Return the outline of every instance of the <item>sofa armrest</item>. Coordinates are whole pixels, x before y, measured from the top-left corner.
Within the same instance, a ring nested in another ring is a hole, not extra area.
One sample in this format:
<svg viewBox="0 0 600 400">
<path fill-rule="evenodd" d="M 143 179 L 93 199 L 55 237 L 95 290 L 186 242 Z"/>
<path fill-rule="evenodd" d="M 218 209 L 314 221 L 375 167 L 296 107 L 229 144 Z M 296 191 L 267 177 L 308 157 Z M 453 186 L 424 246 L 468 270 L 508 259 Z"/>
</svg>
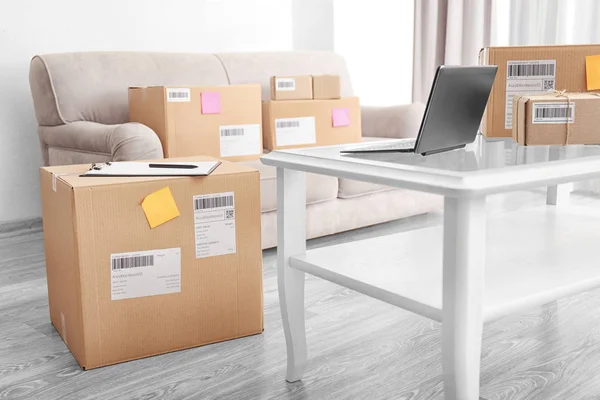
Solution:
<svg viewBox="0 0 600 400">
<path fill-rule="evenodd" d="M 366 137 L 397 138 L 413 138 L 417 136 L 425 108 L 424 104 L 418 103 L 412 103 L 407 105 L 382 107 L 365 106 L 361 106 L 362 135 Z"/>
<path fill-rule="evenodd" d="M 47 152 L 43 148 L 54 147 L 107 155 L 114 161 L 122 161 L 148 159 L 158 159 L 163 158 L 163 149 L 159 139 L 153 130 L 143 124 L 132 122 L 114 125 L 108 125 L 86 121 L 78 121 L 56 126 L 39 126 L 39 133 L 45 165 L 48 165 Z"/>
</svg>

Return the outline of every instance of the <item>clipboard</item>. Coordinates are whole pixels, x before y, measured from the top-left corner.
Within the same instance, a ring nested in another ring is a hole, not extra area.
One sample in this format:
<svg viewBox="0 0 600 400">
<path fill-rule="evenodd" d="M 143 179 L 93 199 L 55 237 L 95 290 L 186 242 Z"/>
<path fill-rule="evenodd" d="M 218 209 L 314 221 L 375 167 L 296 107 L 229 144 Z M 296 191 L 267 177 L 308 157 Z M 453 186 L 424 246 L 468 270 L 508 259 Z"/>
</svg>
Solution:
<svg viewBox="0 0 600 400">
<path fill-rule="evenodd" d="M 151 163 L 145 162 L 114 162 L 96 163 L 86 172 L 80 175 L 80 177 L 184 177 L 207 176 L 211 174 L 221 163 L 221 161 L 205 161 L 201 162 L 155 162 Z"/>
</svg>

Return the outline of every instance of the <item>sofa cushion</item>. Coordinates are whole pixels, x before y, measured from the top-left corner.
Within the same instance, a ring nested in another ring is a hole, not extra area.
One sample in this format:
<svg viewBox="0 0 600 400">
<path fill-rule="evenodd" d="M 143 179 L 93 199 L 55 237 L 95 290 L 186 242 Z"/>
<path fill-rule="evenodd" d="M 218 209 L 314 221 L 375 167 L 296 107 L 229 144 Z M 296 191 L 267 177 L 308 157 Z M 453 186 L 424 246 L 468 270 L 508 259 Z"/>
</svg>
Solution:
<svg viewBox="0 0 600 400">
<path fill-rule="evenodd" d="M 346 179 L 339 179 L 338 197 L 344 199 L 348 199 L 369 194 L 395 189 L 393 187 L 377 184 L 365 182 Z"/>
<path fill-rule="evenodd" d="M 276 168 L 262 164 L 260 160 L 241 162 L 260 171 L 260 182 L 261 212 L 267 212 L 277 210 L 277 191 Z M 338 178 L 334 177 L 307 173 L 306 182 L 306 198 L 307 204 L 313 204 L 334 199 L 338 196 Z"/>
</svg>

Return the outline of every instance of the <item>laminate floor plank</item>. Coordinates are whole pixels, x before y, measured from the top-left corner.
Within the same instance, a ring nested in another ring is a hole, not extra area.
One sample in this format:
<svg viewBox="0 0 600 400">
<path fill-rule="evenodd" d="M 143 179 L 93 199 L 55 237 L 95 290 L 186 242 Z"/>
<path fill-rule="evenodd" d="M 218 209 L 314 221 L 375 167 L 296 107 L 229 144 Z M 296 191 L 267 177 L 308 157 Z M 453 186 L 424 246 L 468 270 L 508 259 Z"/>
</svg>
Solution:
<svg viewBox="0 0 600 400">
<path fill-rule="evenodd" d="M 263 251 L 265 330 L 263 334 L 87 371 L 81 370 L 49 321 L 42 233 L 28 233 L 21 236 L 0 236 L 0 399 L 81 400 L 139 399 L 144 400 L 208 399 L 243 400 L 296 400 L 361 399 L 443 400 L 443 389 L 440 345 L 440 324 L 312 276 L 306 279 L 306 321 L 309 359 L 304 380 L 289 384 L 284 379 L 286 360 L 277 289 L 276 250 Z M 600 290 L 594 290 L 542 306 L 531 308 L 486 324 L 484 328 L 481 377 L 481 396 L 487 400 L 600 400 Z M 309 241 L 309 249 L 441 224 L 442 215 L 434 213 Z M 490 197 L 487 210 L 493 214 L 545 204 L 545 191 L 539 190 Z M 600 197 L 574 193 L 574 204 L 600 207 Z"/>
</svg>

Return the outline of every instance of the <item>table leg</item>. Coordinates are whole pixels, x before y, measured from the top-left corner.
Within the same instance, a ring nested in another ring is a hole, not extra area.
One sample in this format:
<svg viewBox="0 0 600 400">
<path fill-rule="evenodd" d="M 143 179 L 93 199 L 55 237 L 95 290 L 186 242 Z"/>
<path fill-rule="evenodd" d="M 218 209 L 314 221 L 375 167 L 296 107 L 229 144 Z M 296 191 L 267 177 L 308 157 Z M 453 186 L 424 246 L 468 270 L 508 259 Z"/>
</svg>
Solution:
<svg viewBox="0 0 600 400">
<path fill-rule="evenodd" d="M 480 365 L 483 319 L 482 313 L 483 303 L 486 231 L 485 198 L 475 198 L 457 199 L 445 198 L 444 215 L 443 280 L 442 347 L 445 400 L 479 400 Z"/>
<path fill-rule="evenodd" d="M 306 251 L 306 173 L 285 169 L 277 168 L 277 225 L 278 233 L 277 262 L 278 288 L 283 327 L 286 341 L 287 355 L 287 366 L 286 381 L 293 382 L 300 380 L 303 375 L 307 358 L 307 352 L 305 330 L 304 291 L 305 283 L 305 272 L 290 268 L 289 263 L 290 257 L 302 254 Z"/>
<path fill-rule="evenodd" d="M 573 190 L 573 183 L 565 183 L 567 184 L 552 185 L 547 187 L 547 205 L 565 205 L 569 203 L 570 199 L 570 195 Z M 567 147 L 563 149 L 558 147 L 551 147 L 549 150 L 549 160 L 552 161 L 563 159 L 573 153 L 574 148 L 570 147 Z M 565 152 L 565 156 L 562 156 L 560 152 L 564 150 Z"/>
</svg>

